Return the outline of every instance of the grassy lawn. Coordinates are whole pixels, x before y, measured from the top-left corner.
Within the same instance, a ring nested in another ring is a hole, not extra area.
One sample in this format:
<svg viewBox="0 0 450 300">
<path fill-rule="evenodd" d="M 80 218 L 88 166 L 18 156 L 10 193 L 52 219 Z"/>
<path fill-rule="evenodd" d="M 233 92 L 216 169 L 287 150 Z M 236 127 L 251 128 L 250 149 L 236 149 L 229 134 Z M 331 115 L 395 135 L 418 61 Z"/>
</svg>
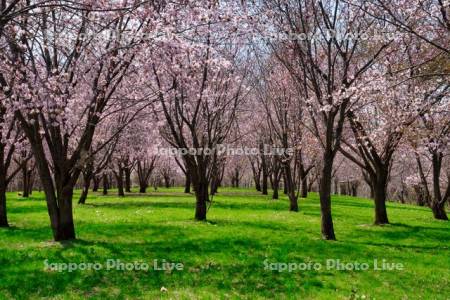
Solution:
<svg viewBox="0 0 450 300">
<path fill-rule="evenodd" d="M 34 299 L 44 297 L 51 299 L 105 298 L 126 299 L 344 299 L 450 299 L 450 226 L 448 222 L 433 220 L 431 211 L 427 208 L 389 203 L 388 209 L 391 225 L 380 227 L 371 225 L 373 217 L 373 205 L 370 200 L 339 196 L 333 197 L 333 214 L 338 242 L 323 241 L 320 237 L 320 213 L 317 195 L 313 194 L 307 199 L 300 199 L 300 213 L 289 213 L 287 198 L 274 201 L 251 190 L 239 189 L 222 189 L 214 199 L 214 203 L 208 214 L 209 222 L 194 222 L 194 196 L 182 194 L 182 189 L 161 189 L 147 195 L 131 194 L 124 198 L 91 194 L 85 206 L 74 205 L 77 241 L 62 243 L 51 242 L 51 233 L 43 195 L 35 192 L 32 198 L 24 200 L 12 193 L 7 196 L 11 229 L 0 229 L 0 299 Z M 58 271 L 44 268 L 46 258 L 48 263 L 101 263 L 102 269 L 96 270 Z M 149 271 L 106 270 L 106 261 L 109 259 L 132 263 L 136 261 L 149 263 Z M 319 263 L 322 269 L 284 271 L 267 269 L 265 263 Z M 336 270 L 326 266 L 327 259 L 338 260 L 342 263 L 368 263 L 369 270 Z M 183 264 L 183 270 L 165 271 L 153 270 L 154 259 Z M 373 270 L 374 260 L 403 264 L 403 270 Z"/>
</svg>

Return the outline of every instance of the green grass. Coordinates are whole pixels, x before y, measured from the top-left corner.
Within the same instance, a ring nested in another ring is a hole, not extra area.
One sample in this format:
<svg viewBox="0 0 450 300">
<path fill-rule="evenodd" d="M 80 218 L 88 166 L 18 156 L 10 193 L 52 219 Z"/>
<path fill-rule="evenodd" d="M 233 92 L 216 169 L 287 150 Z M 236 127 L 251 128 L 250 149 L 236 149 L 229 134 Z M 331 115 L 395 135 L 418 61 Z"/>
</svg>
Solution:
<svg viewBox="0 0 450 300">
<path fill-rule="evenodd" d="M 450 257 L 449 253 L 450 227 L 448 222 L 434 220 L 428 208 L 388 203 L 388 213 L 392 224 L 383 227 L 373 226 L 373 205 L 370 200 L 339 196 L 333 197 L 333 215 L 338 242 L 320 240 L 320 215 L 318 197 L 314 193 L 309 199 L 300 199 L 300 213 L 288 213 L 288 203 L 285 198 L 275 201 L 250 190 L 240 189 L 222 189 L 208 214 L 209 222 L 194 222 L 194 196 L 183 194 L 181 189 L 162 190 L 146 195 L 133 194 L 121 199 L 114 196 L 90 195 L 85 206 L 75 205 L 77 241 L 62 243 L 52 243 L 48 217 L 42 194 L 34 193 L 32 198 L 24 200 L 12 193 L 7 196 L 11 229 L 0 229 L 0 299 L 34 299 L 38 298 L 61 299 L 109 298 L 120 299 L 386 299 L 450 299 Z M 51 263 L 76 262 L 104 263 L 108 259 L 119 259 L 125 262 L 151 262 L 155 259 L 184 263 L 184 270 L 168 272 L 160 271 L 122 271 L 112 270 L 61 272 L 43 269 L 45 258 Z M 264 260 L 270 262 L 289 263 L 316 262 L 322 264 L 322 270 L 283 272 L 264 269 Z M 338 259 L 342 262 L 368 263 L 371 268 L 366 271 L 349 271 L 327 270 L 325 265 L 326 259 Z M 404 264 L 404 271 L 376 271 L 372 269 L 374 259 Z"/>
</svg>

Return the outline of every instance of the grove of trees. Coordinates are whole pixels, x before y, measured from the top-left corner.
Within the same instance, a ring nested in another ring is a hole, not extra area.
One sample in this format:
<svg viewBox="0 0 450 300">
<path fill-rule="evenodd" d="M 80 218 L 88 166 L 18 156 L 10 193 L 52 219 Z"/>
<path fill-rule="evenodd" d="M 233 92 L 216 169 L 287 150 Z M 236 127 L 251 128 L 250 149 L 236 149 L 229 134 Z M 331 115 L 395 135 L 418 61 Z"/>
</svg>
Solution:
<svg viewBox="0 0 450 300">
<path fill-rule="evenodd" d="M 0 226 L 8 227 L 7 190 L 20 191 L 24 198 L 38 188 L 44 192 L 53 236 L 56 241 L 76 239 L 72 203 L 85 204 L 91 191 L 107 194 L 116 187 L 119 198 L 133 192 L 146 193 L 161 186 L 180 185 L 195 196 L 195 220 L 204 221 L 213 204 L 212 197 L 225 185 L 236 187 L 249 186 L 276 201 L 283 192 L 289 200 L 288 210 L 294 213 L 302 210 L 302 201 L 312 190 L 319 193 L 322 238 L 335 241 L 332 193 L 365 194 L 374 200 L 374 225 L 389 224 L 386 202 L 392 200 L 429 206 L 436 219 L 446 220 L 450 191 L 450 3 L 442 0 L 348 0 L 184 1 L 0 0 Z M 81 189 L 81 198 L 73 200 L 74 189 Z M 229 149 L 251 149 L 243 154 Z M 273 149 L 286 150 L 274 154 Z"/>
</svg>

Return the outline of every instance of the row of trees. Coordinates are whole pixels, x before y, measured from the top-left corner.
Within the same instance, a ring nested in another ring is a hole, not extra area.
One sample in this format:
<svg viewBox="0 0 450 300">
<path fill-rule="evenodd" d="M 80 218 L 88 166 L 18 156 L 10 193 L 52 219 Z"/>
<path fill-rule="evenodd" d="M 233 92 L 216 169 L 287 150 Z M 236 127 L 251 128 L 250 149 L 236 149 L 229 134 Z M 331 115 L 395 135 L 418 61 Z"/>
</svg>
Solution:
<svg viewBox="0 0 450 300">
<path fill-rule="evenodd" d="M 154 166 L 159 163 L 163 176 L 179 168 L 185 176 L 187 193 L 192 185 L 196 198 L 195 219 L 205 221 L 211 194 L 216 193 L 227 171 L 234 186 L 239 186 L 242 165 L 250 166 L 256 189 L 267 195 L 270 182 L 276 200 L 281 181 L 288 197 L 290 211 L 299 211 L 298 198 L 306 196 L 311 182 L 317 180 L 320 197 L 322 237 L 334 240 L 331 199 L 333 179 L 341 166 L 337 160 L 352 164 L 360 170 L 371 188 L 375 205 L 375 224 L 389 223 L 386 209 L 387 189 L 392 169 L 399 156 L 417 166 L 418 176 L 407 179 L 417 185 L 437 219 L 446 219 L 445 204 L 450 197 L 448 158 L 450 127 L 449 76 L 449 6 L 441 1 L 417 1 L 413 4 L 397 1 L 338 0 L 333 2 L 311 1 L 271 0 L 257 3 L 242 1 L 127 1 L 108 3 L 84 0 L 79 2 L 46 0 L 24 1 L 8 0 L 0 2 L 0 225 L 7 226 L 5 193 L 9 183 L 22 170 L 24 180 L 28 178 L 29 164 L 35 163 L 40 183 L 45 193 L 54 240 L 75 239 L 72 206 L 73 191 L 78 181 L 83 178 L 83 192 L 79 202 L 84 204 L 92 181 L 97 187 L 101 177 L 106 188 L 108 173 L 114 175 L 121 196 L 131 188 L 131 173 L 136 174 L 141 192 L 146 192 Z M 223 144 L 264 150 L 267 145 L 292 150 L 278 155 L 248 155 L 242 160 L 216 150 Z M 172 147 L 176 149 L 213 149 L 211 153 L 204 151 L 173 156 L 164 167 L 156 153 L 160 147 Z"/>
</svg>

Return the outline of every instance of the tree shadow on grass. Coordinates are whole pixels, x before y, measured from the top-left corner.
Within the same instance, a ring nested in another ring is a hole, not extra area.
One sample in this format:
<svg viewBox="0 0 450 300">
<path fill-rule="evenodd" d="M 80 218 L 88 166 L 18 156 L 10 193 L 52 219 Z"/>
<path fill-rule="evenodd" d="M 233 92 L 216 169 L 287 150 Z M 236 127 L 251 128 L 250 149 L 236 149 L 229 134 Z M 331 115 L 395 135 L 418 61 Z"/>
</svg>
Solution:
<svg viewBox="0 0 450 300">
<path fill-rule="evenodd" d="M 363 236 L 370 239 L 369 241 L 365 241 L 355 240 L 354 243 L 366 245 L 407 249 L 433 250 L 440 249 L 448 249 L 448 242 L 446 246 L 441 246 L 442 242 L 444 244 L 450 240 L 450 233 L 447 228 L 430 227 L 410 225 L 399 223 L 394 223 L 389 225 L 383 226 L 383 230 L 369 230 L 360 228 L 356 229 L 357 235 Z M 419 239 L 422 243 L 419 245 L 409 243 L 410 237 L 414 237 L 414 243 Z"/>
<path fill-rule="evenodd" d="M 11 238 L 11 239 L 24 240 L 36 242 L 39 242 L 47 240 L 52 237 L 51 229 L 49 225 L 44 227 L 23 228 L 15 226 L 10 226 L 9 228 L 1 229 L 0 232 L 6 239 Z"/>
<path fill-rule="evenodd" d="M 108 208 L 117 209 L 130 208 L 145 207 L 149 208 L 153 207 L 158 208 L 183 208 L 194 209 L 195 207 L 194 198 L 191 202 L 189 198 L 185 201 L 165 201 L 163 200 L 159 201 L 155 200 L 137 201 L 109 202 L 105 202 L 87 203 L 82 206 L 77 207 L 85 207 Z M 284 202 L 271 202 L 263 201 L 256 203 L 243 203 L 227 202 L 222 200 L 220 201 L 214 201 L 212 205 L 212 209 L 216 208 L 231 209 L 241 210 L 245 209 L 258 210 L 283 211 L 289 210 L 287 206 L 285 208 Z"/>
</svg>

